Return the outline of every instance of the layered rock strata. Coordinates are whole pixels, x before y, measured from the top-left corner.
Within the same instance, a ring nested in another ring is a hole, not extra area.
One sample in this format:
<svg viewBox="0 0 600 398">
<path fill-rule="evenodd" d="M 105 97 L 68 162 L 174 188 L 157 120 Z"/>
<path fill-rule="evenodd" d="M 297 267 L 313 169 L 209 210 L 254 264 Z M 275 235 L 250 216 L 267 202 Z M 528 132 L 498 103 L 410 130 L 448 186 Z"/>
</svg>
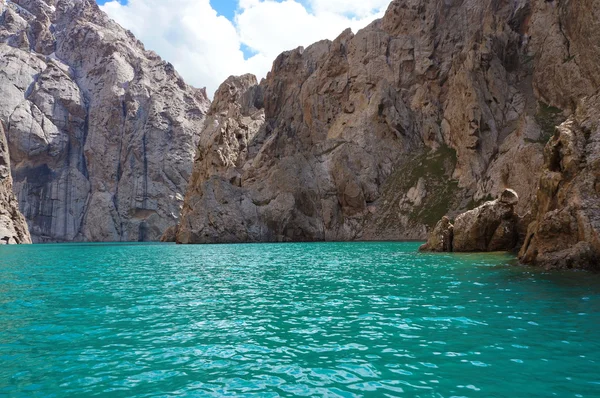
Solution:
<svg viewBox="0 0 600 398">
<path fill-rule="evenodd" d="M 2 124 L 0 122 L 0 245 L 9 244 L 24 244 L 31 243 L 30 234 L 25 219 L 19 210 L 17 201 L 12 189 L 12 178 L 10 172 L 10 160 L 8 150 L 8 146 Z"/>
<path fill-rule="evenodd" d="M 598 46 L 598 0 L 577 2 L 532 0 L 502 1 L 394 0 L 383 18 L 355 34 L 346 30 L 335 41 L 324 41 L 279 55 L 266 79 L 256 86 L 245 78 L 229 80 L 221 90 L 234 85 L 236 95 L 213 107 L 207 120 L 177 233 L 179 243 L 330 240 L 422 239 L 444 214 L 453 217 L 500 194 L 507 187 L 513 188 L 521 198 L 515 210 L 522 215 L 533 207 L 539 175 L 543 165 L 543 148 L 556 126 L 574 111 L 578 98 L 593 94 L 599 83 Z"/>
<path fill-rule="evenodd" d="M 166 228 L 178 222 L 185 189 L 191 174 L 194 153 L 209 103 L 205 92 L 186 85 L 170 64 L 163 61 L 155 54 L 146 50 L 134 36 L 109 19 L 92 0 L 0 0 L 0 120 L 5 126 L 11 158 L 14 189 L 35 241 L 134 241 L 157 240 Z"/>
</svg>

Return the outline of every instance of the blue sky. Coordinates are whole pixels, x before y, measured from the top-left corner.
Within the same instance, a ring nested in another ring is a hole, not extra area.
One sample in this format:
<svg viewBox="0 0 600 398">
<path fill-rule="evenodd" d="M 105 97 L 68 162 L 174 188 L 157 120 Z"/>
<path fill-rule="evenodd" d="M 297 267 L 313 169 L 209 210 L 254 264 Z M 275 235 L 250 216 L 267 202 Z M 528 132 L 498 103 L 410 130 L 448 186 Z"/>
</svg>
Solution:
<svg viewBox="0 0 600 398">
<path fill-rule="evenodd" d="M 383 15 L 391 0 L 96 0 L 108 15 L 142 41 L 147 49 L 155 51 L 164 59 L 173 64 L 186 81 L 196 87 L 206 87 L 209 97 L 228 76 L 252 73 L 260 79 L 265 77 L 275 59 L 281 52 L 308 45 L 323 39 L 334 39 L 349 26 L 355 32 Z"/>
<path fill-rule="evenodd" d="M 234 21 L 235 13 L 238 8 L 238 2 L 233 0 L 210 0 L 210 4 L 215 11 L 220 15 L 226 17 L 229 21 Z M 244 58 L 247 59 L 251 57 L 257 53 L 247 45 L 241 44 L 240 48 L 244 55 Z M 108 2 L 113 0 L 96 0 L 98 4 L 103 5 Z M 128 0 L 117 0 L 122 4 L 127 4 Z M 299 0 L 300 3 L 304 3 L 304 0 Z M 281 2 L 281 0 L 277 0 L 275 1 Z"/>
<path fill-rule="evenodd" d="M 217 11 L 219 15 L 225 16 L 228 20 L 233 20 L 235 13 L 236 8 L 237 10 L 237 1 L 229 0 L 210 0 L 211 7 Z M 97 3 L 101 5 L 105 4 L 108 0 L 97 0 Z M 128 0 L 118 0 L 122 4 L 126 4 Z"/>
</svg>

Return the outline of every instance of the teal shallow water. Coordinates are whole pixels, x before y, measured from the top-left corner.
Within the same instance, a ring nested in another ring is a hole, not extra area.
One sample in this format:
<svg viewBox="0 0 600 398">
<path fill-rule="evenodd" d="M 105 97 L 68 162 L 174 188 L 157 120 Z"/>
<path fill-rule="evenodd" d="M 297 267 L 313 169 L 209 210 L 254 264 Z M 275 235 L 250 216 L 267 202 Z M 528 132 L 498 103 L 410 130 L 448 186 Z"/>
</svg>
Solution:
<svg viewBox="0 0 600 398">
<path fill-rule="evenodd" d="M 514 261 L 507 255 L 454 255 L 416 254 L 418 243 L 334 243 L 308 244 L 199 246 L 147 245 L 54 245 L 0 247 L 0 396 L 112 396 L 135 397 L 176 396 L 311 396 L 346 397 L 357 396 L 488 397 L 541 396 L 582 397 L 600 396 L 600 275 L 574 272 L 548 273 L 514 266 Z"/>
</svg>

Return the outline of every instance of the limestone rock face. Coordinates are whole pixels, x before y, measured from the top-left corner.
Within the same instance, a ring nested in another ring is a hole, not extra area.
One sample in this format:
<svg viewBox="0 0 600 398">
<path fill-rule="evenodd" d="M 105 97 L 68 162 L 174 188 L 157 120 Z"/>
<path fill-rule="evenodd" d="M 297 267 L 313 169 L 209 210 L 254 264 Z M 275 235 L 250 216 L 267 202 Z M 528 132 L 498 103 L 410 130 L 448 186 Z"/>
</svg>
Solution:
<svg viewBox="0 0 600 398">
<path fill-rule="evenodd" d="M 279 55 L 266 79 L 237 98 L 235 108 L 248 110 L 228 118 L 228 108 L 206 123 L 200 148 L 177 235 L 182 243 L 311 240 L 421 239 L 447 213 L 451 218 L 502 193 L 509 186 L 521 197 L 515 210 L 523 215 L 534 206 L 538 178 L 543 165 L 543 149 L 554 128 L 574 111 L 573 101 L 598 87 L 597 29 L 600 0 L 585 0 L 581 6 L 565 1 L 519 0 L 510 2 L 491 0 L 394 0 L 383 18 L 354 34 L 347 29 L 335 41 L 323 41 Z M 264 108 L 264 125 L 253 124 L 239 139 L 229 133 Z"/>
<path fill-rule="evenodd" d="M 10 160 L 8 152 L 8 146 L 5 138 L 5 134 L 1 122 L 0 125 L 0 244 L 24 244 L 31 243 L 30 234 L 25 219 L 19 210 L 17 201 L 12 190 L 12 178 L 10 172 Z"/>
<path fill-rule="evenodd" d="M 447 217 L 443 217 L 431 233 L 427 243 L 420 248 L 421 251 L 446 252 L 479 252 L 510 251 L 515 249 L 519 241 L 519 224 L 521 219 L 515 212 L 515 208 L 520 200 L 515 190 L 505 189 L 497 200 L 487 202 L 476 208 L 459 215 L 452 225 Z"/>
<path fill-rule="evenodd" d="M 545 166 L 540 179 L 534 222 L 530 225 L 526 241 L 521 250 L 520 257 L 523 262 L 547 268 L 575 268 L 600 269 L 600 93 L 581 101 L 575 114 L 559 127 L 545 149 Z"/>
<path fill-rule="evenodd" d="M 600 13 L 598 0 L 567 1 L 563 0 L 550 0 L 546 1 L 530 1 L 531 13 L 531 33 L 528 37 L 531 46 L 537 49 L 535 57 L 536 67 L 532 82 L 538 98 L 548 104 L 564 109 L 574 110 L 580 99 L 596 94 L 600 86 L 600 50 Z"/>
<path fill-rule="evenodd" d="M 454 222 L 453 252 L 485 252 L 514 250 L 518 242 L 518 217 L 514 210 L 519 200 L 518 195 L 512 190 L 505 190 L 499 199 L 486 203 L 475 209 L 459 215 Z"/>
<path fill-rule="evenodd" d="M 243 167 L 249 156 L 250 144 L 265 122 L 264 111 L 262 107 L 262 95 L 255 76 L 247 75 L 239 77 L 231 77 L 224 82 L 217 91 L 209 111 L 199 145 L 193 172 L 188 189 L 182 214 L 182 222 L 177 229 L 177 241 L 185 243 L 200 242 L 242 242 L 259 240 L 251 234 L 256 231 L 257 215 L 256 204 L 244 195 L 242 189 Z M 168 239 L 168 230 L 163 239 Z M 257 178 L 269 178 L 265 175 Z"/>
<path fill-rule="evenodd" d="M 453 252 L 454 227 L 448 217 L 444 216 L 436 225 L 429 235 L 427 243 L 421 246 L 419 250 L 423 252 Z"/>
<path fill-rule="evenodd" d="M 189 179 L 198 138 L 209 103 L 205 92 L 186 85 L 170 65 L 151 52 L 146 51 L 133 35 L 109 19 L 92 0 L 0 0 L 0 120 L 5 126 L 10 151 L 15 191 L 22 211 L 28 222 L 34 241 L 122 241 L 157 240 L 166 228 L 177 223 Z"/>
<path fill-rule="evenodd" d="M 177 225 L 169 227 L 165 232 L 164 230 L 164 232 L 160 239 L 160 242 L 165 243 L 175 243 L 177 239 L 177 235 L 178 227 Z"/>
</svg>

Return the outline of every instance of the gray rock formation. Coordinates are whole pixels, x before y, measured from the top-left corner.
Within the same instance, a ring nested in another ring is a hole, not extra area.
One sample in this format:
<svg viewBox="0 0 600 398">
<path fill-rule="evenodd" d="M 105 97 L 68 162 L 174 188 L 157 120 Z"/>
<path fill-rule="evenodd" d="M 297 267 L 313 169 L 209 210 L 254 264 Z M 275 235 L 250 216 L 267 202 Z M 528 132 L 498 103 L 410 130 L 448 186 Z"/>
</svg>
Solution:
<svg viewBox="0 0 600 398">
<path fill-rule="evenodd" d="M 453 252 L 454 227 L 448 217 L 444 216 L 436 225 L 429 235 L 427 242 L 420 247 L 419 251 L 426 252 Z"/>
<path fill-rule="evenodd" d="M 199 145 L 194 168 L 182 213 L 182 222 L 177 231 L 178 242 L 242 242 L 259 240 L 254 235 L 259 236 L 261 226 L 257 218 L 257 205 L 245 196 L 242 188 L 243 168 L 250 154 L 250 143 L 256 136 L 265 121 L 261 92 L 254 75 L 247 75 L 239 77 L 230 77 L 218 88 L 208 114 Z M 259 181 L 268 178 L 259 174 L 255 176 Z M 165 235 L 164 240 L 172 240 Z M 211 213 L 204 210 L 211 209 Z"/>
<path fill-rule="evenodd" d="M 160 242 L 165 243 L 176 243 L 177 239 L 178 225 L 175 225 L 170 227 L 165 231 L 164 231 L 160 239 Z"/>
<path fill-rule="evenodd" d="M 453 225 L 446 216 L 440 221 L 430 235 L 427 243 L 420 248 L 421 251 L 464 252 L 481 252 L 510 251 L 515 249 L 519 242 L 519 227 L 520 217 L 514 212 L 519 200 L 518 195 L 512 189 L 506 189 L 497 200 L 487 202 L 476 208 L 459 215 Z"/>
<path fill-rule="evenodd" d="M 25 219 L 19 210 L 17 201 L 12 189 L 12 179 L 10 171 L 10 161 L 7 142 L 5 138 L 5 134 L 0 121 L 0 245 L 7 244 L 24 244 L 31 243 L 30 234 Z"/>
<path fill-rule="evenodd" d="M 547 267 L 594 267 L 600 254 L 598 235 L 597 142 L 600 81 L 600 0 L 512 0 L 393 0 L 384 18 L 355 33 L 346 30 L 335 41 L 323 41 L 279 55 L 266 79 L 259 84 L 253 76 L 231 77 L 221 86 L 211 107 L 204 91 L 187 86 L 170 66 L 145 48 L 130 34 L 108 19 L 91 0 L 0 0 L 0 122 L 4 125 L 11 159 L 14 189 L 35 241 L 86 240 L 157 240 L 165 230 L 164 240 L 184 243 L 399 239 L 424 238 L 432 227 L 429 250 L 482 251 L 506 249 L 527 238 L 521 254 L 522 261 Z M 503 193 L 508 186 L 517 191 L 496 201 L 485 202 Z M 515 214 L 530 214 L 534 221 L 525 234 L 528 218 L 518 219 Z M 27 240 L 14 226 L 18 239 Z"/>
<path fill-rule="evenodd" d="M 585 0 L 581 2 L 522 0 L 507 2 L 492 0 L 453 1 L 443 0 L 396 0 L 391 3 L 385 17 L 355 34 L 347 30 L 336 39 L 283 53 L 275 61 L 268 77 L 257 86 L 242 85 L 247 91 L 237 95 L 236 104 L 213 108 L 213 117 L 207 121 L 178 231 L 178 241 L 185 243 L 265 241 L 407 239 L 423 238 L 445 213 L 452 217 L 499 195 L 506 187 L 513 187 L 521 199 L 515 209 L 524 215 L 535 203 L 537 182 L 543 165 L 543 148 L 555 128 L 573 111 L 576 100 L 598 88 L 598 35 L 598 19 L 596 13 L 600 0 Z M 263 126 L 255 116 L 263 108 L 265 113 Z M 253 120 L 248 129 L 243 119 Z M 226 131 L 243 131 L 234 135 Z"/>
<path fill-rule="evenodd" d="M 92 0 L 0 0 L 0 121 L 5 125 L 10 150 L 14 183 L 21 210 L 27 219 L 34 241 L 120 241 L 157 240 L 166 228 L 178 222 L 185 189 L 191 174 L 194 153 L 209 104 L 205 92 L 186 85 L 170 65 L 148 50 L 128 32 L 109 19 Z"/>
<path fill-rule="evenodd" d="M 520 252 L 520 258 L 523 262 L 547 268 L 577 268 L 600 269 L 600 93 L 581 101 L 576 113 L 558 128 L 545 150 L 545 166 L 540 180 L 535 213 L 536 219 L 530 226 L 526 240 Z"/>
<path fill-rule="evenodd" d="M 454 223 L 453 252 L 485 252 L 514 250 L 518 242 L 518 227 L 519 217 L 515 212 L 515 208 L 519 201 L 518 195 L 512 190 L 506 189 L 497 200 L 488 202 L 473 210 L 464 213 L 458 216 Z"/>
</svg>

